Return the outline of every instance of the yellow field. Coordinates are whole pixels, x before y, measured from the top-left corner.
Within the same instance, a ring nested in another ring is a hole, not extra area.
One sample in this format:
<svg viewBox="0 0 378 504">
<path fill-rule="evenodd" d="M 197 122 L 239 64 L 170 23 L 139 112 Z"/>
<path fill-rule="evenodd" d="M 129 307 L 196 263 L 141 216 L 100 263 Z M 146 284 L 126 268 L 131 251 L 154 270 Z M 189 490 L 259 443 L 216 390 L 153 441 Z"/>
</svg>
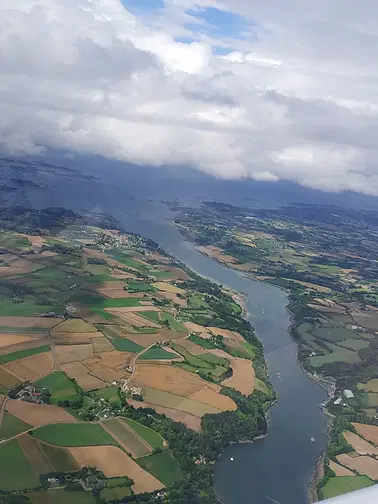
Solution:
<svg viewBox="0 0 378 504">
<path fill-rule="evenodd" d="M 222 381 L 222 385 L 235 389 L 247 396 L 251 394 L 255 387 L 255 374 L 253 366 L 251 361 L 247 359 L 237 358 L 232 358 L 228 357 L 229 362 L 231 367 L 233 371 L 233 375 L 229 378 Z"/>
<path fill-rule="evenodd" d="M 96 353 L 107 352 L 114 350 L 113 346 L 108 339 L 104 336 L 105 337 L 94 338 L 92 339 L 92 343 L 94 348 L 94 352 Z"/>
<path fill-rule="evenodd" d="M 354 433 L 349 431 L 343 431 L 343 435 L 347 442 L 352 446 L 355 451 L 361 455 L 378 455 L 378 449 Z"/>
<path fill-rule="evenodd" d="M 26 335 L 22 334 L 2 334 L 4 333 L 0 334 L 0 348 L 6 347 L 10 345 L 18 344 L 26 342 L 35 340 L 35 336 Z"/>
<path fill-rule="evenodd" d="M 172 293 L 184 295 L 186 292 L 185 290 L 175 286 L 167 282 L 156 282 L 151 285 L 162 291 L 170 292 Z"/>
<path fill-rule="evenodd" d="M 150 387 L 175 394 L 190 399 L 210 405 L 220 410 L 232 410 L 236 409 L 235 403 L 229 398 L 219 394 L 220 386 L 203 380 L 199 376 L 174 366 L 162 364 L 138 364 L 134 375 L 131 380 L 132 384 L 138 385 L 144 387 Z"/>
<path fill-rule="evenodd" d="M 358 434 L 375 445 L 378 446 L 378 426 L 358 423 L 352 423 L 352 424 L 355 428 Z"/>
<path fill-rule="evenodd" d="M 70 452 L 81 467 L 95 466 L 99 470 L 103 472 L 106 477 L 110 478 L 112 477 L 127 476 L 134 481 L 133 489 L 135 493 L 150 492 L 161 489 L 165 486 L 135 462 L 123 451 L 119 448 L 115 446 L 94 446 L 88 447 L 69 448 Z"/>
<path fill-rule="evenodd" d="M 81 333 L 94 333 L 98 331 L 93 325 L 88 323 L 81 319 L 76 318 L 66 320 L 54 328 L 54 332 Z"/>
<path fill-rule="evenodd" d="M 53 360 L 51 352 L 42 353 L 30 356 L 7 363 L 3 365 L 6 370 L 12 373 L 23 381 L 32 381 L 50 372 L 53 368 Z"/>
<path fill-rule="evenodd" d="M 341 454 L 336 457 L 339 463 L 362 475 L 365 475 L 369 477 L 374 480 L 378 480 L 378 460 L 371 458 L 373 457 L 365 456 L 352 457 L 348 454 Z"/>
</svg>

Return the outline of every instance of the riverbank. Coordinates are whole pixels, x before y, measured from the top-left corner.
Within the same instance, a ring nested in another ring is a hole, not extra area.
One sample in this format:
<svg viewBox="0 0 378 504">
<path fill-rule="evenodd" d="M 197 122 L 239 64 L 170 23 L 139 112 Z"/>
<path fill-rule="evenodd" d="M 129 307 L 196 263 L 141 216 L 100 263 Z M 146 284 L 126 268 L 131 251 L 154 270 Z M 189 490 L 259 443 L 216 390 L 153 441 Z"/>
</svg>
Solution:
<svg viewBox="0 0 378 504">
<path fill-rule="evenodd" d="M 314 375 L 305 368 L 298 354 L 298 342 L 293 333 L 296 327 L 295 317 L 290 308 L 290 299 L 291 293 L 290 289 L 275 284 L 271 281 L 271 277 L 257 277 L 250 273 L 243 272 L 237 269 L 233 268 L 232 263 L 225 263 L 216 257 L 211 257 L 212 260 L 243 277 L 263 285 L 270 285 L 284 293 L 287 298 L 284 308 L 288 318 L 288 323 L 286 330 L 295 346 L 296 350 L 296 359 L 304 376 L 308 377 L 311 381 L 326 392 L 330 400 L 334 393 L 335 385 L 330 378 L 329 380 L 321 376 Z M 317 458 L 313 466 L 313 473 L 307 488 L 308 502 L 311 503 L 318 501 L 317 486 L 324 475 L 324 462 L 327 448 L 326 447 Z M 247 318 L 254 315 L 248 312 L 247 305 L 248 298 L 246 294 L 236 292 L 227 285 L 227 291 L 233 298 L 243 309 L 243 317 Z M 324 434 L 327 436 L 327 447 L 329 442 L 329 434 L 333 424 L 328 416 Z M 328 401 L 318 402 L 317 406 L 326 416 L 327 414 L 323 404 Z M 205 257 L 209 256 L 195 246 L 197 252 Z M 279 396 L 268 408 L 270 412 L 272 407 L 279 401 Z M 264 438 L 269 437 L 269 427 L 268 431 Z M 265 418 L 268 420 L 268 413 Z M 273 377 L 269 376 L 270 380 Z M 260 340 L 259 334 L 257 334 Z"/>
</svg>

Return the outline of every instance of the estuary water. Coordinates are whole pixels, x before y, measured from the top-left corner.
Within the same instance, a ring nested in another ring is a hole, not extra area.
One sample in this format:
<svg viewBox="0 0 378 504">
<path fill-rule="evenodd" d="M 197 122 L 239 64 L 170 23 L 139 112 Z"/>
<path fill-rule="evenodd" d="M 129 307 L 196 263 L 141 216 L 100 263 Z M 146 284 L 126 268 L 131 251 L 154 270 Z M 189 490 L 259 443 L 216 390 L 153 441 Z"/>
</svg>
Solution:
<svg viewBox="0 0 378 504">
<path fill-rule="evenodd" d="M 214 479 L 216 492 L 221 501 L 226 504 L 306 504 L 308 500 L 308 490 L 316 462 L 326 445 L 326 418 L 319 406 L 327 397 L 327 393 L 304 374 L 297 359 L 297 347 L 289 333 L 290 317 L 285 308 L 288 302 L 286 293 L 276 287 L 251 280 L 198 253 L 179 233 L 170 223 L 171 214 L 159 200 L 177 198 L 193 204 L 197 197 L 205 197 L 204 187 L 187 180 L 170 184 L 169 180 L 159 186 L 143 179 L 130 181 L 125 171 L 107 174 L 101 182 L 67 181 L 49 191 L 28 194 L 29 203 L 35 207 L 62 206 L 81 212 L 96 211 L 111 214 L 122 222 L 128 230 L 152 239 L 197 273 L 246 295 L 247 316 L 263 344 L 271 380 L 278 395 L 278 400 L 270 410 L 268 436 L 253 443 L 233 445 L 226 451 L 215 467 Z M 210 199 L 236 204 L 240 196 L 214 190 Z M 206 187 L 208 193 L 212 187 Z M 309 440 L 313 437 L 315 442 Z"/>
</svg>

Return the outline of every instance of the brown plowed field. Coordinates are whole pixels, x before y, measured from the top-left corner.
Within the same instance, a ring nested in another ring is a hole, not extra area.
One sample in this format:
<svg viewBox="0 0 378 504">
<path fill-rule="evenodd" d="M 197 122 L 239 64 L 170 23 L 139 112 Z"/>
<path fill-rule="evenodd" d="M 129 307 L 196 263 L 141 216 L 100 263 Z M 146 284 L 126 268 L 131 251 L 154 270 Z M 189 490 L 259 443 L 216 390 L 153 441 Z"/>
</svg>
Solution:
<svg viewBox="0 0 378 504">
<path fill-rule="evenodd" d="M 331 470 L 333 470 L 336 476 L 355 476 L 355 473 L 345 467 L 342 466 L 338 464 L 331 460 L 329 462 L 329 466 Z"/>
<path fill-rule="evenodd" d="M 146 334 L 138 333 L 132 334 L 128 334 L 127 339 L 128 339 L 142 346 L 143 347 L 147 347 L 155 343 L 168 340 L 167 339 L 167 337 L 160 334 L 161 333 L 151 334 Z"/>
<path fill-rule="evenodd" d="M 8 347 L 12 345 L 18 344 L 35 340 L 35 337 L 33 336 L 28 335 L 24 334 L 6 334 L 2 333 L 1 335 L 0 333 L 0 348 Z"/>
<path fill-rule="evenodd" d="M 191 414 L 197 417 L 201 417 L 208 413 L 215 414 L 220 412 L 220 410 L 212 405 L 190 399 L 161 390 L 156 389 L 149 387 L 143 387 L 143 394 L 145 403 L 153 404 L 157 404 L 161 406 L 174 409 Z"/>
<path fill-rule="evenodd" d="M 184 423 L 187 427 L 195 431 L 199 432 L 201 429 L 201 418 L 186 412 L 170 408 L 164 407 L 159 405 L 136 401 L 128 398 L 128 403 L 135 408 L 144 408 L 149 407 L 155 410 L 158 414 L 163 414 L 175 421 Z"/>
<path fill-rule="evenodd" d="M 5 388 L 8 389 L 21 382 L 21 380 L 17 377 L 8 372 L 3 366 L 0 366 L 0 385 Z"/>
<path fill-rule="evenodd" d="M 146 327 L 161 328 L 160 325 L 146 318 L 135 313 L 130 313 L 120 312 L 119 309 L 105 309 L 114 316 L 118 317 L 127 324 L 132 326 L 139 327 Z M 142 307 L 145 312 L 147 307 Z"/>
<path fill-rule="evenodd" d="M 8 347 L 0 347 L 0 355 L 2 355 L 12 353 L 18 351 L 34 348 L 42 346 L 45 344 L 48 344 L 48 341 L 43 341 L 42 335 L 34 335 L 34 339 L 21 343 L 7 346 Z"/>
<path fill-rule="evenodd" d="M 215 327 L 208 327 L 208 328 L 213 334 L 223 336 L 223 337 L 233 339 L 238 341 L 243 342 L 245 341 L 243 337 L 237 332 L 219 328 Z"/>
<path fill-rule="evenodd" d="M 220 248 L 215 246 L 209 245 L 211 246 L 200 246 L 196 247 L 200 252 L 208 256 L 216 259 L 221 262 L 230 263 L 237 263 L 237 258 L 236 260 L 233 256 L 224 254 Z"/>
<path fill-rule="evenodd" d="M 369 477 L 374 480 L 378 480 L 378 460 L 371 458 L 373 457 L 366 456 L 352 457 L 347 454 L 341 454 L 336 457 L 339 463 L 357 472 L 362 475 L 365 475 Z"/>
<path fill-rule="evenodd" d="M 204 326 L 202 326 L 193 322 L 184 322 L 183 325 L 191 331 L 193 332 L 200 333 L 207 333 L 208 331 L 206 327 Z"/>
<path fill-rule="evenodd" d="M 62 319 L 58 318 L 40 317 L 22 317 L 4 316 L 0 316 L 0 326 L 23 327 L 39 327 L 50 328 L 62 322 Z"/>
<path fill-rule="evenodd" d="M 75 379 L 80 387 L 87 391 L 92 390 L 98 388 L 103 388 L 107 385 L 105 383 L 94 376 L 91 376 L 87 367 L 86 367 L 80 362 L 70 362 L 72 363 L 65 364 L 61 366 L 62 370 L 71 378 Z"/>
<path fill-rule="evenodd" d="M 93 337 L 96 333 L 72 333 L 56 332 L 52 332 L 51 335 L 56 345 L 71 345 L 90 344 Z M 98 335 L 101 336 L 101 333 Z"/>
<path fill-rule="evenodd" d="M 135 481 L 133 488 L 135 493 L 150 492 L 163 488 L 164 485 L 142 468 L 135 462 L 124 452 L 120 448 L 113 446 L 97 446 L 91 447 L 68 448 L 71 453 L 81 467 L 87 466 L 94 466 L 105 474 L 106 477 L 114 477 L 127 476 Z"/>
<path fill-rule="evenodd" d="M 59 364 L 63 364 L 76 361 L 80 361 L 92 358 L 93 356 L 93 348 L 92 344 L 85 344 L 81 345 L 64 345 L 66 346 L 58 345 L 55 348 L 56 356 Z"/>
<path fill-rule="evenodd" d="M 100 366 L 89 373 L 91 374 L 91 375 L 105 382 L 119 381 L 123 378 L 127 376 L 129 373 L 124 372 L 120 372 L 110 368 Z"/>
<path fill-rule="evenodd" d="M 24 401 L 9 399 L 6 406 L 6 410 L 13 415 L 25 422 L 31 424 L 29 425 L 38 426 L 53 423 L 68 423 L 77 422 L 76 419 L 63 409 L 56 406 L 50 405 L 29 403 Z"/>
<path fill-rule="evenodd" d="M 343 435 L 347 442 L 352 446 L 355 451 L 361 455 L 365 455 L 367 454 L 374 455 L 378 455 L 378 449 L 354 433 L 349 431 L 343 431 Z"/>
<path fill-rule="evenodd" d="M 360 423 L 352 423 L 359 435 L 363 437 L 367 440 L 378 446 L 378 426 L 362 424 Z"/>
<path fill-rule="evenodd" d="M 251 394 L 255 387 L 255 373 L 251 361 L 246 359 L 238 358 L 233 358 L 227 357 L 230 363 L 230 365 L 233 371 L 233 375 L 229 378 L 222 381 L 222 385 L 233 388 L 237 390 L 243 394 L 247 396 Z"/>
<path fill-rule="evenodd" d="M 208 353 L 208 350 L 207 350 L 193 342 L 188 339 L 183 339 L 181 340 L 176 342 L 176 344 L 182 347 L 187 350 L 187 351 L 193 355 L 200 355 L 206 353 Z"/>
<path fill-rule="evenodd" d="M 232 410 L 236 409 L 235 403 L 229 398 L 219 394 L 221 386 L 207 382 L 196 375 L 174 366 L 159 364 L 138 364 L 134 375 L 131 380 L 133 384 L 155 388 L 211 405 L 221 410 Z"/>
<path fill-rule="evenodd" d="M 43 375 L 47 374 L 48 372 L 52 371 L 54 365 L 52 356 L 51 352 L 45 352 L 43 353 L 37 354 L 4 364 L 4 368 L 8 371 L 19 377 L 24 381 L 32 381 Z"/>
<path fill-rule="evenodd" d="M 104 352 L 98 355 L 99 361 L 103 366 L 115 369 L 119 369 L 120 367 L 130 363 L 131 360 L 134 355 L 133 353 L 114 350 L 115 351 L 109 352 Z"/>
</svg>

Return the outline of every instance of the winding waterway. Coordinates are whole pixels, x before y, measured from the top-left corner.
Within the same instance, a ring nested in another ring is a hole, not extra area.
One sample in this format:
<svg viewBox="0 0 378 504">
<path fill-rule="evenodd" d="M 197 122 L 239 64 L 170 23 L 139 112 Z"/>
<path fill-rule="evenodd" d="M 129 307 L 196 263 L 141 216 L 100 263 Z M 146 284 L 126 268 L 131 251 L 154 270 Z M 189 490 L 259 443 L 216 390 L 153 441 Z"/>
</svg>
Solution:
<svg viewBox="0 0 378 504">
<path fill-rule="evenodd" d="M 258 336 L 263 343 L 271 380 L 279 398 L 270 411 L 268 437 L 253 443 L 234 445 L 227 449 L 220 461 L 216 464 L 214 477 L 216 492 L 221 501 L 227 504 L 306 504 L 308 500 L 308 489 L 316 462 L 326 445 L 326 418 L 319 406 L 327 397 L 326 392 L 313 382 L 303 373 L 297 358 L 297 348 L 288 331 L 290 317 L 285 308 L 288 302 L 286 293 L 276 287 L 251 280 L 198 253 L 191 244 L 187 243 L 169 221 L 169 213 L 157 200 L 167 198 L 168 193 L 173 200 L 177 195 L 177 190 L 172 194 L 169 187 L 164 187 L 165 196 L 142 193 L 143 184 L 130 186 L 130 182 L 125 175 L 109 176 L 104 182 L 64 182 L 50 192 L 29 194 L 30 201 L 35 207 L 62 206 L 78 211 L 89 209 L 111 214 L 123 222 L 127 229 L 153 239 L 190 268 L 200 274 L 246 295 L 246 308 L 249 320 L 256 330 Z M 182 195 L 188 189 L 181 187 Z M 315 437 L 315 442 L 310 442 L 311 437 Z M 196 198 L 192 191 L 192 199 Z"/>
</svg>

